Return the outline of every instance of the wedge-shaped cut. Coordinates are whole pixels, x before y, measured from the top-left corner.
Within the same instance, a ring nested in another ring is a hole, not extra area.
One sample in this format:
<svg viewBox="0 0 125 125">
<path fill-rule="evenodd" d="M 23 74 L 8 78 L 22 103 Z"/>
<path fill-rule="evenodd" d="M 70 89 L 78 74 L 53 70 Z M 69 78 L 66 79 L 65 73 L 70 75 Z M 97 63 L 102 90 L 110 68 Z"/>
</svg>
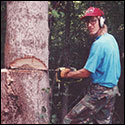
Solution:
<svg viewBox="0 0 125 125">
<path fill-rule="evenodd" d="M 47 68 L 45 64 L 40 60 L 34 57 L 27 57 L 23 58 L 17 59 L 10 64 L 10 68 L 14 68 L 15 70 L 15 68 L 22 69 L 30 69 L 43 70 L 47 70 Z"/>
</svg>

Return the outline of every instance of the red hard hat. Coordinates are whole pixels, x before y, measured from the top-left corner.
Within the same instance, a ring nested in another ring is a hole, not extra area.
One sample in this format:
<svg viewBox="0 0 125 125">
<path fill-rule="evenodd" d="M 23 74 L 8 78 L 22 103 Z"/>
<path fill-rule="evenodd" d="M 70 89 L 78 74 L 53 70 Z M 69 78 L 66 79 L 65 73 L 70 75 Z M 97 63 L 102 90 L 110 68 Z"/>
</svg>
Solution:
<svg viewBox="0 0 125 125">
<path fill-rule="evenodd" d="M 104 14 L 104 12 L 98 8 L 90 7 L 90 9 L 89 7 L 85 13 L 85 15 L 80 18 L 81 20 L 85 18 L 85 17 L 92 16 L 103 16 Z"/>
</svg>

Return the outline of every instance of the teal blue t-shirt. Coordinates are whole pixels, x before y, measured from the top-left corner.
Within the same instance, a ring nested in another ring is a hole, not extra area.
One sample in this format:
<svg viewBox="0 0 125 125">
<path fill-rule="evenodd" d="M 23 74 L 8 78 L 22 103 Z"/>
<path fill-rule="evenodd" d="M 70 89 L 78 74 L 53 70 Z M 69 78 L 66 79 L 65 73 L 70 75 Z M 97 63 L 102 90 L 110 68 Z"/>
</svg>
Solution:
<svg viewBox="0 0 125 125">
<path fill-rule="evenodd" d="M 86 63 L 84 67 L 87 70 L 91 72 L 91 76 L 93 84 L 95 83 L 103 86 L 111 88 L 117 85 L 121 72 L 120 58 L 118 45 L 114 37 L 110 34 L 109 33 L 105 33 L 105 34 L 97 38 L 93 43 L 91 47 L 90 53 Z"/>
</svg>

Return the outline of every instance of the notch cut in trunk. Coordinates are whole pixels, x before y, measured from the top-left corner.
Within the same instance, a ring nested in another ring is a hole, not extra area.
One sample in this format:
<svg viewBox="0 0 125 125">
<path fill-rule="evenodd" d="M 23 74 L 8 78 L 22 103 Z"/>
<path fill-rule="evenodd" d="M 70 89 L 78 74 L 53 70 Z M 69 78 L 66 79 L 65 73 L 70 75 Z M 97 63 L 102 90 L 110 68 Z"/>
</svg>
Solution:
<svg viewBox="0 0 125 125">
<path fill-rule="evenodd" d="M 47 66 L 40 60 L 34 57 L 24 57 L 26 58 L 22 58 L 14 60 L 10 65 L 10 68 L 13 69 L 30 69 L 43 70 L 47 70 Z"/>
</svg>

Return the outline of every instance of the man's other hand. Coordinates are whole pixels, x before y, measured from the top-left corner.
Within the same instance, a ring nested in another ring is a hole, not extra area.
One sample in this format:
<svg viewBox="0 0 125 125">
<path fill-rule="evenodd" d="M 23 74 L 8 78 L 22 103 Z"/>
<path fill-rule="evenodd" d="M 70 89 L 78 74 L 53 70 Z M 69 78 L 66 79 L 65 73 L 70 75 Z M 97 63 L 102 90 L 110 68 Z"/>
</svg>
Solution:
<svg viewBox="0 0 125 125">
<path fill-rule="evenodd" d="M 66 69 L 62 69 L 60 74 L 61 78 L 66 78 L 67 74 L 72 70 L 68 68 L 64 68 Z"/>
</svg>

